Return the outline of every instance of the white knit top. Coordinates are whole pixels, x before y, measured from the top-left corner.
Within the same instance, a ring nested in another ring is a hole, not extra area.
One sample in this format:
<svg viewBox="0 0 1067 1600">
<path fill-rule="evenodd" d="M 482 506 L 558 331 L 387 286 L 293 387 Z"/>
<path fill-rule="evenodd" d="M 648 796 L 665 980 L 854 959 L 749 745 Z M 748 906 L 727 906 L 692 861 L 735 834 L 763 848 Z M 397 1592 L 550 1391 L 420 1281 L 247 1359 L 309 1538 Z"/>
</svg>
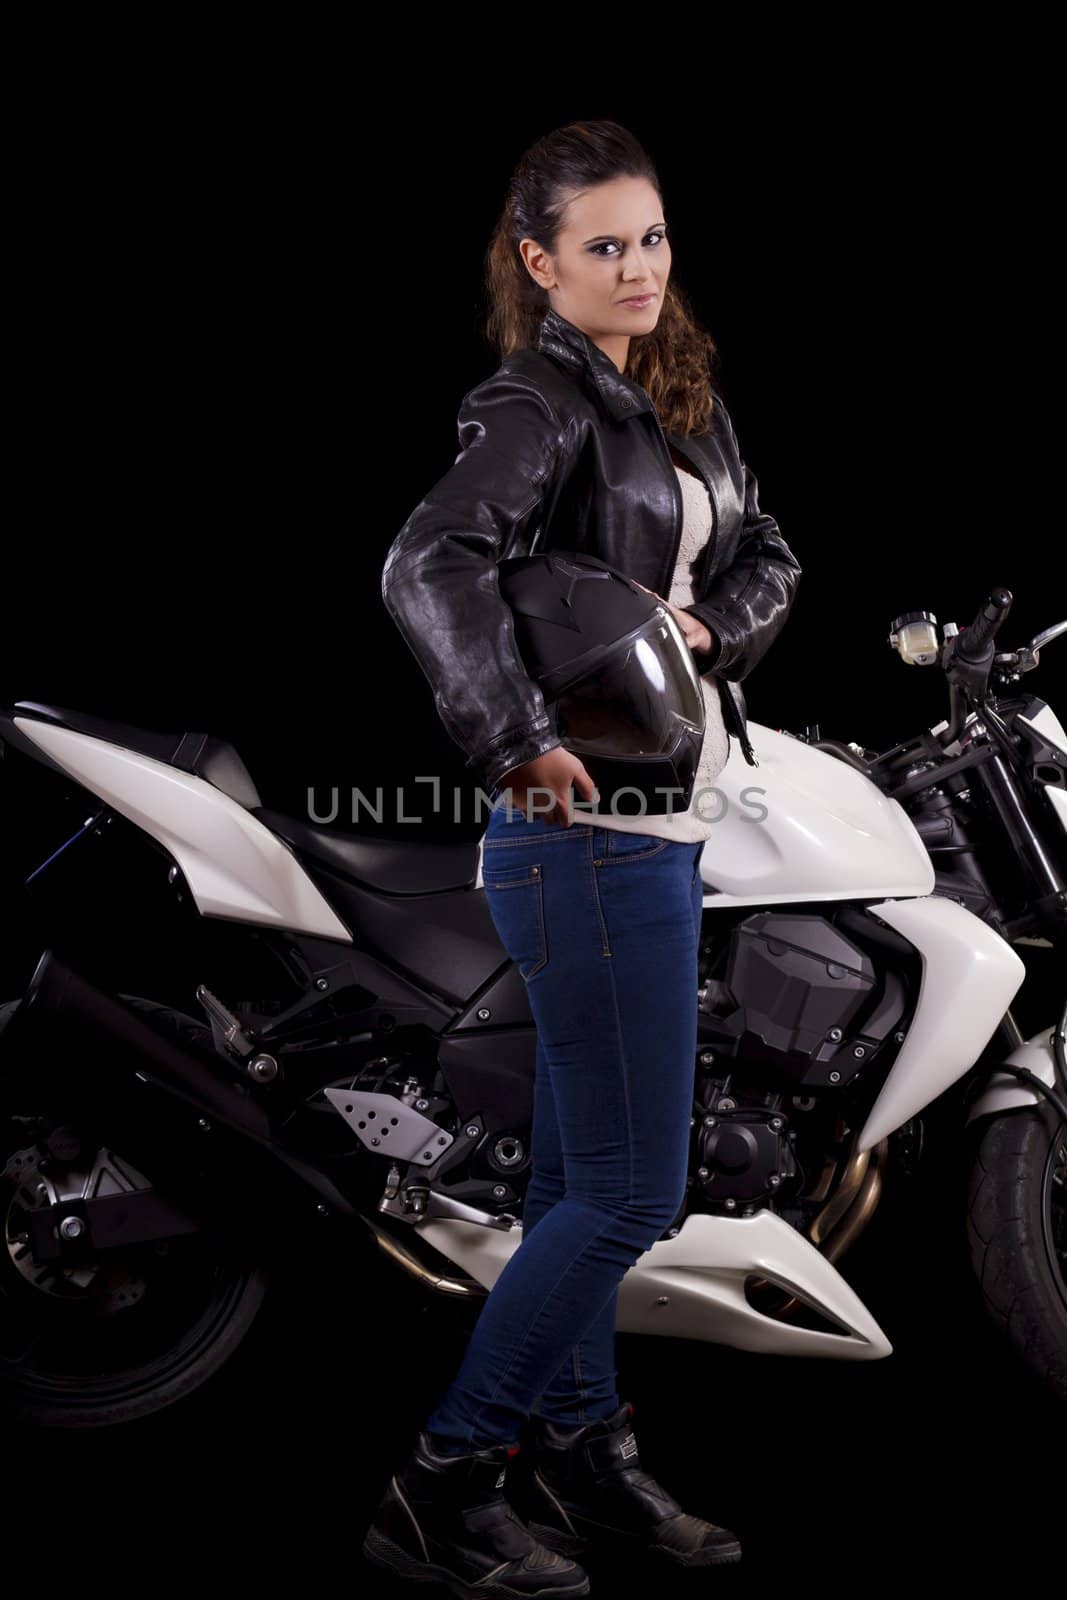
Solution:
<svg viewBox="0 0 1067 1600">
<path fill-rule="evenodd" d="M 607 809 L 603 812 L 585 811 L 585 818 L 594 825 L 686 842 L 706 841 L 722 812 L 722 800 L 711 790 L 727 762 L 730 753 L 729 736 L 722 717 L 719 684 L 713 672 L 701 678 L 705 707 L 705 733 L 689 807 L 667 815 L 617 816 Z M 668 599 L 673 606 L 685 606 L 695 603 L 694 578 L 699 570 L 699 562 L 712 530 L 712 512 L 706 486 L 698 476 L 675 465 L 682 493 L 684 513 L 680 545 Z M 581 817 L 584 808 L 578 808 L 575 817 Z"/>
</svg>

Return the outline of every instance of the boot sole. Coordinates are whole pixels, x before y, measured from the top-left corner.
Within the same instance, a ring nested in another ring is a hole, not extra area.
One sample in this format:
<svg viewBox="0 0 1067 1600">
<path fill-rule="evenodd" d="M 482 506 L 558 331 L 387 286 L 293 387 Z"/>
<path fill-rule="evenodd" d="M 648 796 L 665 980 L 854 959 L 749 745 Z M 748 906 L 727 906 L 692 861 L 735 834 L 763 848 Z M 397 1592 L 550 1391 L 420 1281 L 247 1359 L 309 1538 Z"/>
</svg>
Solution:
<svg viewBox="0 0 1067 1600">
<path fill-rule="evenodd" d="M 408 1580 L 444 1583 L 452 1593 L 461 1596 L 466 1600 L 478 1600 L 482 1596 L 496 1597 L 500 1600 L 568 1600 L 589 1595 L 592 1590 L 588 1574 L 569 1587 L 555 1585 L 537 1590 L 519 1590 L 503 1583 L 470 1582 L 448 1569 L 414 1558 L 373 1527 L 368 1530 L 362 1547 L 364 1556 L 372 1562 Z"/>
<path fill-rule="evenodd" d="M 668 1561 L 671 1565 L 686 1568 L 698 1568 L 738 1563 L 742 1557 L 740 1541 L 712 1550 L 688 1553 L 677 1552 L 666 1546 L 643 1542 L 620 1530 L 613 1538 L 628 1542 L 643 1553 Z M 558 1554 L 574 1559 L 584 1556 L 595 1542 L 592 1538 L 572 1535 L 531 1520 L 526 1524 L 533 1536 Z"/>
</svg>

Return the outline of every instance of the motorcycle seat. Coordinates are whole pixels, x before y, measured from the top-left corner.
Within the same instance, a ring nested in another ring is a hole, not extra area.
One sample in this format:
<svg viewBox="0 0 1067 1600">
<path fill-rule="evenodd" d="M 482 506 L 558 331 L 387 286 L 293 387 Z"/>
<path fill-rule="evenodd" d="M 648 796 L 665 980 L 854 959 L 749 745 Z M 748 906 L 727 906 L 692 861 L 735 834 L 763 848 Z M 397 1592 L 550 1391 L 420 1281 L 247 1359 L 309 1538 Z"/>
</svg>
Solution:
<svg viewBox="0 0 1067 1600">
<path fill-rule="evenodd" d="M 474 884 L 480 843 L 382 839 L 347 835 L 327 827 L 313 825 L 257 805 L 251 812 L 278 836 L 290 843 L 298 853 L 306 854 L 354 881 L 389 894 L 422 894 L 466 888 Z"/>
<path fill-rule="evenodd" d="M 13 715 L 45 722 L 75 731 L 179 768 L 212 784 L 249 811 L 260 804 L 260 796 L 248 771 L 234 746 L 222 739 L 206 733 L 194 732 L 179 733 L 147 729 L 67 708 L 20 700 L 13 706 Z"/>
</svg>

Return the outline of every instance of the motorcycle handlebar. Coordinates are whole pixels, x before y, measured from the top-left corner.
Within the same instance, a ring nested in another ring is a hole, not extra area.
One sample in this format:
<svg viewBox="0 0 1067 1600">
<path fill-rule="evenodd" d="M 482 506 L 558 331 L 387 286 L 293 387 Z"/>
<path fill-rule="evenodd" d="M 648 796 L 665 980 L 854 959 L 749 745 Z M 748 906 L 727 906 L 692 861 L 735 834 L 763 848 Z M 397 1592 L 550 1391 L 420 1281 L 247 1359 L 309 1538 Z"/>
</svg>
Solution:
<svg viewBox="0 0 1067 1600">
<path fill-rule="evenodd" d="M 980 610 L 973 623 L 958 634 L 956 641 L 956 655 L 963 661 L 973 665 L 980 662 L 1011 608 L 1013 596 L 1006 587 L 997 587 L 992 592 L 989 599 Z"/>
</svg>

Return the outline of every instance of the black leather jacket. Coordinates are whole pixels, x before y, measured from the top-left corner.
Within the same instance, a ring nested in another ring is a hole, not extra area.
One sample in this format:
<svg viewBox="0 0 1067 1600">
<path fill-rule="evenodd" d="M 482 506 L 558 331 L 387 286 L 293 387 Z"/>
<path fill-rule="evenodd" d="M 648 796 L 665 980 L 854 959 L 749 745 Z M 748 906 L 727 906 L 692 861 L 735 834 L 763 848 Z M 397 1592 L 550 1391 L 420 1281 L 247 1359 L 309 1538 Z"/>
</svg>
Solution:
<svg viewBox="0 0 1067 1600">
<path fill-rule="evenodd" d="M 388 550 L 382 576 L 382 599 L 433 689 L 438 716 L 490 791 L 509 770 L 560 745 L 553 719 L 517 651 L 511 613 L 498 590 L 496 561 L 546 548 L 585 551 L 666 598 L 669 594 L 681 535 L 683 502 L 666 438 L 692 463 L 709 489 L 714 522 L 695 580 L 696 603 L 685 608 L 713 630 L 713 649 L 693 655 L 698 671 L 719 678 L 724 721 L 753 767 L 758 764 L 747 735 L 742 681 L 759 662 L 786 621 L 802 570 L 771 516 L 759 510 L 756 478 L 742 460 L 732 423 L 717 392 L 710 430 L 703 435 L 665 435 L 648 394 L 576 326 L 549 308 L 536 345 L 513 352 L 462 400 L 458 417 L 459 456 L 415 508 Z"/>
</svg>

